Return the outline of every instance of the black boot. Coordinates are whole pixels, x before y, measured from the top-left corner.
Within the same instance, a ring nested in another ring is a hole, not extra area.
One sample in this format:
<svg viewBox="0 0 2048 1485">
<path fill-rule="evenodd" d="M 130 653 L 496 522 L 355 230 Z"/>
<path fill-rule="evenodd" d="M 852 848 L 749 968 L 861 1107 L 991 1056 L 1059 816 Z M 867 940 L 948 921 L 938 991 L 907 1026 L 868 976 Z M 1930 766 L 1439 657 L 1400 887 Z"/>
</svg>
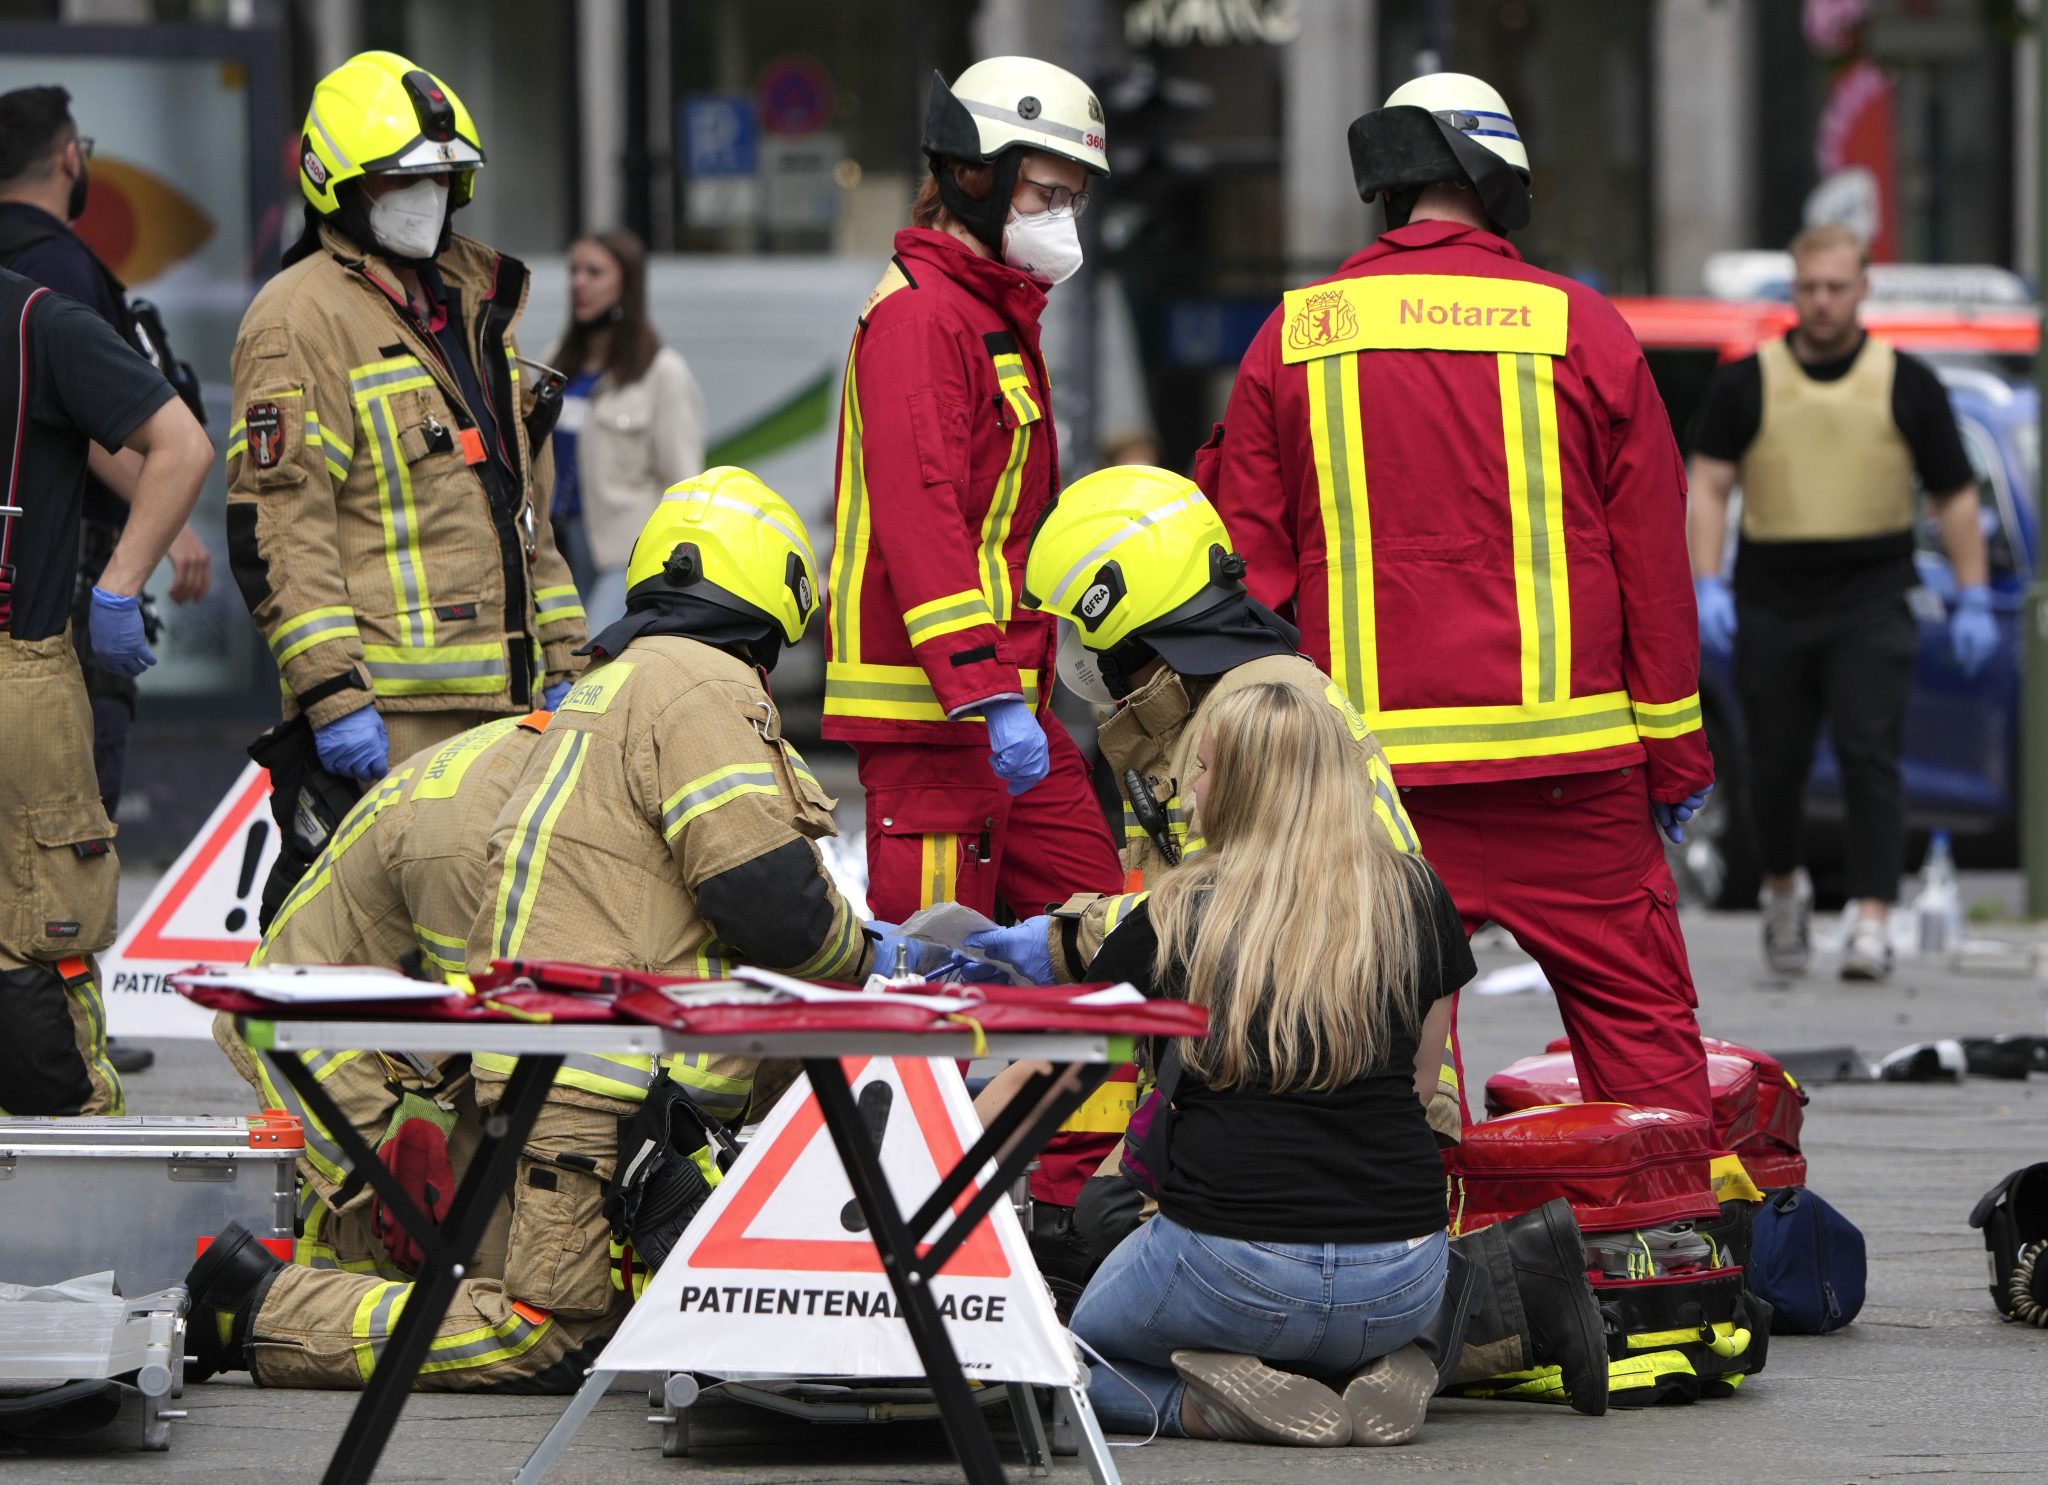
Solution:
<svg viewBox="0 0 2048 1485">
<path fill-rule="evenodd" d="M 1454 1240 L 1454 1248 L 1481 1270 L 1455 1380 L 1466 1385 L 1503 1373 L 1556 1364 L 1573 1410 L 1596 1416 L 1607 1411 L 1608 1377 L 1605 1321 L 1586 1277 L 1583 1239 L 1567 1202 L 1559 1198 L 1534 1211 Z"/>
<path fill-rule="evenodd" d="M 1484 1286 L 1484 1270 L 1454 1244 L 1449 1250 L 1445 1287 L 1437 1313 L 1414 1343 L 1437 1369 L 1438 1393 L 1448 1388 L 1456 1381 L 1465 1345 L 1475 1297 Z"/>
<path fill-rule="evenodd" d="M 284 1265 L 245 1228 L 232 1221 L 217 1235 L 188 1272 L 184 1283 L 192 1297 L 187 1320 L 187 1346 L 191 1358 L 186 1369 L 186 1380 L 205 1381 L 218 1372 L 244 1369 L 248 1325 L 273 1280 Z"/>
<path fill-rule="evenodd" d="M 1502 1225 L 1514 1269 L 1515 1283 L 1530 1330 L 1536 1364 L 1560 1366 L 1562 1381 L 1575 1411 L 1596 1416 L 1606 1412 L 1609 1380 L 1605 1324 L 1586 1275 L 1583 1238 L 1568 1203 L 1560 1198 Z"/>
</svg>

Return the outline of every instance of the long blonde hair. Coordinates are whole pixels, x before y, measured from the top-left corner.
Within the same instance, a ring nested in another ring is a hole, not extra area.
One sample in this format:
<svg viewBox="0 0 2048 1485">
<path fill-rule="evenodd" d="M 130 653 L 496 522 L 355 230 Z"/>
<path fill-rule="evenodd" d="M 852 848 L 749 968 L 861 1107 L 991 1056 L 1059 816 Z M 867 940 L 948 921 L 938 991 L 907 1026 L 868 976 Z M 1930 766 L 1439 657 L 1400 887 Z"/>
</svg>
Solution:
<svg viewBox="0 0 2048 1485">
<path fill-rule="evenodd" d="M 1336 1089 L 1381 1066 L 1398 1028 L 1416 1029 L 1420 1017 L 1413 994 L 1421 936 L 1415 887 L 1421 861 L 1400 851 L 1379 824 L 1362 756 L 1342 715 L 1321 699 L 1287 686 L 1266 682 L 1221 699 L 1206 720 L 1210 776 L 1198 823 L 1206 843 L 1202 851 L 1150 893 L 1149 912 L 1159 945 L 1155 973 L 1162 979 L 1179 964 L 1190 1001 L 1209 1010 L 1209 1035 L 1182 1043 L 1183 1062 L 1213 1088 L 1254 1086 L 1275 1091 Z"/>
</svg>

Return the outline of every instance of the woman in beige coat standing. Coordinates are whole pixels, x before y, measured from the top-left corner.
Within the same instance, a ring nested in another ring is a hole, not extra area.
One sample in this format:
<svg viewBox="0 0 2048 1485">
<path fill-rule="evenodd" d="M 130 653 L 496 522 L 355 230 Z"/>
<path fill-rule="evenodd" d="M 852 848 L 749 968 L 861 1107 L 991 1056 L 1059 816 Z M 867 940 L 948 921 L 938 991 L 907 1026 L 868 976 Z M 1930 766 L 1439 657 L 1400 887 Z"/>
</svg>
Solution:
<svg viewBox="0 0 2048 1485">
<path fill-rule="evenodd" d="M 625 613 L 625 568 L 635 537 L 668 487 L 703 471 L 705 463 L 705 410 L 701 389 L 680 354 L 662 344 L 647 315 L 646 251 L 635 234 L 611 229 L 581 237 L 569 249 L 571 320 L 551 361 L 568 375 L 561 417 L 553 433 L 556 475 L 553 515 L 558 545 L 568 559 L 586 610 L 589 632 L 594 634 Z"/>
</svg>

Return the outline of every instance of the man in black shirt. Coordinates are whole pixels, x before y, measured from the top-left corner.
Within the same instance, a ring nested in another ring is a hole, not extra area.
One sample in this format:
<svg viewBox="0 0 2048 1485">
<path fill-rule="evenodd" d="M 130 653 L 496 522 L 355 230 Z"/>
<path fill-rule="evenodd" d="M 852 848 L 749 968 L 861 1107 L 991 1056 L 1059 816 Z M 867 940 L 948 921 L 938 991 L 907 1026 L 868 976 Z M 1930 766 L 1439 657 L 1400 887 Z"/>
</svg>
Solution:
<svg viewBox="0 0 2048 1485">
<path fill-rule="evenodd" d="M 1899 753 L 1919 638 L 1905 595 L 1917 582 L 1913 557 L 1916 480 L 1929 494 L 1959 589 L 1950 629 L 1956 657 L 1966 672 L 1978 669 L 1997 647 L 1975 484 L 1944 388 L 1929 367 L 1861 331 L 1856 312 L 1867 291 L 1865 247 L 1848 228 L 1833 223 L 1806 230 L 1792 244 L 1796 325 L 1787 337 L 1719 370 L 1691 430 L 1689 536 L 1704 651 L 1733 658 L 1750 747 L 1750 804 L 1766 881 L 1763 936 L 1766 959 L 1780 973 L 1803 973 L 1808 959 L 1810 889 L 1799 873 L 1804 790 L 1821 721 L 1827 721 L 1841 770 L 1847 811 L 1847 886 L 1860 911 L 1839 972 L 1845 980 L 1882 980 L 1892 967 L 1885 927 L 1903 866 L 1904 813 Z M 1721 574 L 1730 494 L 1739 477 L 1744 491 L 1733 591 Z"/>
<path fill-rule="evenodd" d="M 112 829 L 97 791 L 86 688 L 69 635 L 89 442 L 141 455 L 129 520 L 91 594 L 88 623 L 100 664 L 130 678 L 152 663 L 136 596 L 189 513 L 212 460 L 211 444 L 167 382 L 90 309 L 6 270 L 0 270 L 0 658 L 0 964 L 0 1111 L 25 1114 L 119 1113 L 123 1105 L 119 1078 L 104 1056 L 104 1011 L 92 955 L 114 939 L 118 877 Z"/>
<path fill-rule="evenodd" d="M 0 264 L 91 308 L 142 354 L 165 352 L 144 342 L 120 281 L 68 226 L 85 211 L 92 140 L 82 137 L 68 109 L 69 94 L 61 87 L 43 85 L 0 94 Z M 84 626 L 90 597 L 126 521 L 140 459 L 126 450 L 94 458 L 88 477 L 83 510 L 82 557 L 74 598 L 74 623 Z M 135 683 L 94 663 L 88 633 L 76 635 L 92 709 L 95 765 L 102 800 L 110 817 L 117 811 L 137 696 Z M 173 566 L 172 600 L 181 604 L 201 601 L 210 587 L 211 553 L 188 525 L 179 532 L 167 553 Z M 197 386 L 174 384 L 198 416 Z"/>
</svg>

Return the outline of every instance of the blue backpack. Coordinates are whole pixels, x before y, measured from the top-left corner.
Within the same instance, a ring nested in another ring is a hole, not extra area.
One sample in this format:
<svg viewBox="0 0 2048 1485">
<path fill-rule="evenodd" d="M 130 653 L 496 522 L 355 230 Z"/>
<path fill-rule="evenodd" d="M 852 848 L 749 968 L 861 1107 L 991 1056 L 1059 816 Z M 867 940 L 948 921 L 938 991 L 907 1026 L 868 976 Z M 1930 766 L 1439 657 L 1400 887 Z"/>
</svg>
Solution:
<svg viewBox="0 0 2048 1485">
<path fill-rule="evenodd" d="M 1746 1271 L 1749 1288 L 1771 1305 L 1773 1333 L 1824 1334 L 1845 1326 L 1855 1318 L 1866 1297 L 1867 1258 L 1864 1236 L 1854 1224 L 1809 1189 L 1794 1187 L 1769 1191 L 1752 1219 L 1750 1256 Z"/>
</svg>

